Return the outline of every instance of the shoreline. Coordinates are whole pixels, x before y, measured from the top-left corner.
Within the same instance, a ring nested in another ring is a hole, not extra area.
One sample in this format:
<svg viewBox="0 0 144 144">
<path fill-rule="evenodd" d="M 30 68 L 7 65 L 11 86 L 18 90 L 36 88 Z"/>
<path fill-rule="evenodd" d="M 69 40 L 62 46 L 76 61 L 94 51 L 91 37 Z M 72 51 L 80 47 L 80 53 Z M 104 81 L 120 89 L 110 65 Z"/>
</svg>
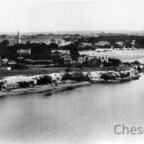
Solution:
<svg viewBox="0 0 144 144">
<path fill-rule="evenodd" d="M 4 77 L 0 79 L 0 96 L 13 95 L 19 95 L 29 93 L 35 93 L 47 91 L 52 93 L 64 90 L 65 89 L 72 89 L 76 87 L 93 84 L 94 83 L 108 84 L 113 83 L 121 83 L 128 82 L 130 81 L 139 79 L 140 76 L 138 71 L 134 69 L 129 69 L 131 70 L 121 71 L 100 71 L 80 72 L 72 72 L 54 73 L 44 74 L 40 74 L 29 76 L 22 75 L 16 76 L 14 76 Z"/>
<path fill-rule="evenodd" d="M 0 91 L 0 97 L 8 96 L 17 95 L 29 94 L 33 93 L 34 95 L 34 93 L 47 92 L 48 95 L 47 96 L 52 94 L 67 90 L 71 90 L 78 87 L 89 85 L 93 84 L 87 81 L 84 82 L 73 82 L 62 84 L 57 85 L 59 86 L 45 85 L 41 85 L 28 88 L 23 88 L 8 90 L 4 91 Z"/>
</svg>

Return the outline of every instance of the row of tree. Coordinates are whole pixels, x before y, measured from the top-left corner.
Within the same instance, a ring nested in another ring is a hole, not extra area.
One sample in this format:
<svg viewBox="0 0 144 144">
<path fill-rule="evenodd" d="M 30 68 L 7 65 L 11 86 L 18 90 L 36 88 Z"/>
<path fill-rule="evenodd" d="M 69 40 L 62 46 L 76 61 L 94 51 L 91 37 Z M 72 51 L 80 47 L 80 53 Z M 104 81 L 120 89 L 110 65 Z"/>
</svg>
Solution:
<svg viewBox="0 0 144 144">
<path fill-rule="evenodd" d="M 105 35 L 107 36 L 90 37 L 80 37 L 76 38 L 78 37 L 65 38 L 66 41 L 74 41 L 79 45 L 81 43 L 90 43 L 94 44 L 100 41 L 106 41 L 110 43 L 110 45 L 100 46 L 102 48 L 107 48 L 112 47 L 117 48 L 121 48 L 121 46 L 116 43 L 119 42 L 123 42 L 125 47 L 127 48 L 128 47 L 132 47 L 131 41 L 132 42 L 134 40 L 135 40 L 135 44 L 134 47 L 137 48 L 144 48 L 144 36 L 140 36 L 130 35 L 132 36 L 126 35 L 115 35 L 117 36 Z"/>
<path fill-rule="evenodd" d="M 44 43 L 32 43 L 28 42 L 25 44 L 21 44 L 9 45 L 9 41 L 5 40 L 4 41 L 0 43 L 0 54 L 1 58 L 6 58 L 14 60 L 18 60 L 16 59 L 20 56 L 17 54 L 17 50 L 24 49 L 31 49 L 31 55 L 23 56 L 26 58 L 36 60 L 41 59 L 39 60 L 51 59 L 51 50 L 57 50 L 61 49 L 66 50 L 70 50 L 71 56 L 74 57 L 74 58 L 79 56 L 78 49 L 76 45 L 75 44 L 71 44 L 66 46 L 59 47 L 58 44 L 54 43 L 49 44 L 51 45 L 47 45 Z"/>
</svg>

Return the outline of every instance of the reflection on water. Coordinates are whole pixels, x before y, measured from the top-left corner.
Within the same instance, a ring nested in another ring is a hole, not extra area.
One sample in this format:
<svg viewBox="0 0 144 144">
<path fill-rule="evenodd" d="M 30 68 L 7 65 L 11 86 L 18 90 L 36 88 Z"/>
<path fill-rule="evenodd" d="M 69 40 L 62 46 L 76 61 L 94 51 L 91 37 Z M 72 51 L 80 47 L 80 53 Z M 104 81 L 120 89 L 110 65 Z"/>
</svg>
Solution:
<svg viewBox="0 0 144 144">
<path fill-rule="evenodd" d="M 143 87 L 144 83 L 144 74 L 139 80 L 138 80 L 127 83 L 117 84 L 95 84 L 88 86 L 81 87 L 71 90 L 64 91 L 60 93 L 53 94 L 53 95 L 44 97 L 47 93 L 30 94 L 18 96 L 12 96 L 0 99 L 0 143 L 30 143 L 28 144 L 37 143 L 64 144 L 85 144 L 106 143 L 110 143 L 114 144 L 121 143 L 140 143 L 142 140 L 144 143 L 143 135 L 116 135 L 114 132 L 114 126 L 118 124 L 125 124 L 126 126 L 133 127 L 131 126 L 139 127 L 140 126 L 144 128 L 144 91 Z"/>
</svg>

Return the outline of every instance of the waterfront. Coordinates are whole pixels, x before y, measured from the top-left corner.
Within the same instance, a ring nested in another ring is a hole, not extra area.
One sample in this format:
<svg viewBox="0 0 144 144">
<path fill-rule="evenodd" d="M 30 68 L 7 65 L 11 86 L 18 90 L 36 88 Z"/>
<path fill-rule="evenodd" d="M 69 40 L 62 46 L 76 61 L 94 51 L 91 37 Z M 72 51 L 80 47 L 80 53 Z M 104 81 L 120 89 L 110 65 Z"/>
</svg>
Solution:
<svg viewBox="0 0 144 144">
<path fill-rule="evenodd" d="M 0 26 L 0 144 L 144 144 L 144 18 L 144 1 L 128 0 L 88 0 L 83 1 L 75 0 L 68 1 L 36 0 L 0 0 L 0 15 L 1 19 Z"/>
<path fill-rule="evenodd" d="M 144 57 L 143 59 L 144 55 L 144 50 L 112 50 L 114 51 L 104 52 L 88 51 L 80 51 L 79 53 L 82 55 L 87 55 L 92 57 L 95 56 L 99 58 L 100 57 L 116 58 L 120 59 L 121 61 L 128 62 L 132 62 L 137 60 L 142 64 L 144 64 Z"/>
<path fill-rule="evenodd" d="M 81 87 L 71 90 L 61 92 L 50 96 L 46 96 L 48 92 L 42 92 L 40 93 L 15 96 L 4 97 L 0 99 L 0 143 L 39 143 L 62 144 L 73 144 L 75 143 L 80 144 L 107 143 L 143 143 L 143 135 L 116 135 L 114 132 L 114 126 L 118 124 L 124 124 L 130 127 L 144 127 L 143 123 L 144 119 L 144 91 L 143 87 L 144 83 L 144 76 L 143 73 L 139 80 L 118 84 L 95 84 L 88 86 Z"/>
</svg>

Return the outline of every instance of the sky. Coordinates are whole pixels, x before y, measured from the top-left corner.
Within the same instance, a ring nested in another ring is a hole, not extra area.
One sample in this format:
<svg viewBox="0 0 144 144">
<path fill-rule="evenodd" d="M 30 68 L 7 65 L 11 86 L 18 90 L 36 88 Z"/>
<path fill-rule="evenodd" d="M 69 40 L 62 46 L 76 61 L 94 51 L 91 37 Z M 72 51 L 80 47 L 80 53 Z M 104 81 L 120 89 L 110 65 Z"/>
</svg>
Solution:
<svg viewBox="0 0 144 144">
<path fill-rule="evenodd" d="M 71 1 L 61 1 L 63 0 L 58 1 L 52 0 L 53 1 L 45 0 L 0 0 L 0 33 L 5 32 L 17 32 L 18 30 L 21 32 L 45 32 L 54 31 L 52 32 L 61 31 L 144 31 L 144 0 L 90 0 L 85 1 L 79 0 L 80 1 L 75 0 Z"/>
</svg>

